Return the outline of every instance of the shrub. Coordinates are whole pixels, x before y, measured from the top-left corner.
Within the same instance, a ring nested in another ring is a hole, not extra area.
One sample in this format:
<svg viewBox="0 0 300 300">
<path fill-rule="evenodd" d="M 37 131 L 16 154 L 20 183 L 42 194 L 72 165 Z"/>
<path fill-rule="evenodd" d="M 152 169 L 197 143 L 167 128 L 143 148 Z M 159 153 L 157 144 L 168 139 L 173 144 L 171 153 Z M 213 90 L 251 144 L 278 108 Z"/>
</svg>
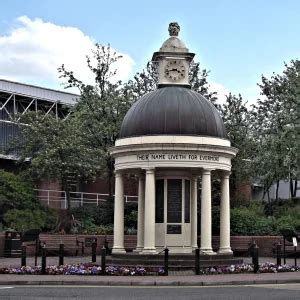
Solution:
<svg viewBox="0 0 300 300">
<path fill-rule="evenodd" d="M 235 208 L 231 210 L 231 234 L 234 235 L 270 235 L 274 233 L 273 226 L 273 219 L 265 217 L 260 215 L 246 207 L 241 208 Z"/>
<path fill-rule="evenodd" d="M 277 234 L 280 234 L 280 231 L 284 229 L 290 229 L 294 231 L 298 231 L 300 228 L 300 219 L 295 217 L 286 215 L 287 216 L 283 216 L 275 220 L 274 223 L 275 230 Z"/>
<path fill-rule="evenodd" d="M 4 214 L 11 209 L 29 209 L 33 210 L 42 206 L 36 197 L 35 197 L 33 188 L 31 184 L 26 179 L 21 177 L 20 175 L 16 175 L 12 173 L 0 170 L 0 222 L 1 222 Z"/>
<path fill-rule="evenodd" d="M 125 226 L 132 229 L 136 229 L 137 227 L 137 217 L 138 213 L 137 210 L 132 210 L 132 211 L 126 214 L 124 218 L 124 222 Z"/>
<path fill-rule="evenodd" d="M 57 213 L 53 210 L 46 208 L 40 203 L 35 194 L 32 183 L 28 181 L 28 179 L 12 173 L 0 170 L 0 224 L 4 223 L 8 227 L 18 230 L 38 229 L 50 230 L 55 226 L 57 219 Z"/>
<path fill-rule="evenodd" d="M 39 210 L 35 210 L 33 211 L 28 209 L 20 210 L 16 209 L 12 209 L 5 213 L 4 218 L 5 222 L 7 223 L 9 227 L 18 231 L 25 231 L 31 229 L 38 229 L 42 228 L 45 224 L 46 217 L 46 213 L 43 211 Z"/>
</svg>

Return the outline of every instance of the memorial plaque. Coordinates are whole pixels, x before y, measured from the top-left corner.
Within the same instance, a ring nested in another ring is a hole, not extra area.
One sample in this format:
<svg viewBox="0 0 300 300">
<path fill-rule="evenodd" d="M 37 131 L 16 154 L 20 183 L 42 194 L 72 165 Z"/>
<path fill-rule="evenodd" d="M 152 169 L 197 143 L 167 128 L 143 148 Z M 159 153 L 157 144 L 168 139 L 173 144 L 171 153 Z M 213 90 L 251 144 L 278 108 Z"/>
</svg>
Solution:
<svg viewBox="0 0 300 300">
<path fill-rule="evenodd" d="M 162 179 L 158 180 L 156 180 L 156 191 L 155 212 L 156 210 L 155 218 L 155 222 L 158 223 L 163 223 L 164 221 L 164 180 Z"/>
<path fill-rule="evenodd" d="M 185 180 L 185 215 L 184 213 L 185 217 L 185 223 L 190 223 L 190 182 L 189 180 Z"/>
<path fill-rule="evenodd" d="M 170 223 L 181 223 L 182 221 L 182 180 L 180 179 L 170 179 L 168 180 L 167 199 L 167 222 Z"/>
<path fill-rule="evenodd" d="M 167 234 L 181 234 L 181 225 L 167 225 Z"/>
</svg>

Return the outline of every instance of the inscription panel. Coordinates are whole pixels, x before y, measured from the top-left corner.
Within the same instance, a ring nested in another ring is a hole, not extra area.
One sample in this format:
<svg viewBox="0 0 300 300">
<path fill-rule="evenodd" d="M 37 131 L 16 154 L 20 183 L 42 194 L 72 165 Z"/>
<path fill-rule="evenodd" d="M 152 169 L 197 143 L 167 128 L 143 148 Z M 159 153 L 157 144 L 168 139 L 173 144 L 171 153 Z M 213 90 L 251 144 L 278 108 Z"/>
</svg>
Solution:
<svg viewBox="0 0 300 300">
<path fill-rule="evenodd" d="M 168 179 L 167 184 L 168 188 L 167 189 L 167 222 L 170 223 L 181 223 L 182 221 L 182 180 L 180 179 Z"/>
<path fill-rule="evenodd" d="M 182 234 L 181 225 L 167 225 L 167 234 L 181 234 L 181 232 Z"/>
<path fill-rule="evenodd" d="M 158 180 L 156 180 L 156 191 L 155 209 L 156 212 L 155 217 L 155 222 L 158 223 L 163 223 L 164 221 L 164 180 L 162 179 Z"/>
</svg>

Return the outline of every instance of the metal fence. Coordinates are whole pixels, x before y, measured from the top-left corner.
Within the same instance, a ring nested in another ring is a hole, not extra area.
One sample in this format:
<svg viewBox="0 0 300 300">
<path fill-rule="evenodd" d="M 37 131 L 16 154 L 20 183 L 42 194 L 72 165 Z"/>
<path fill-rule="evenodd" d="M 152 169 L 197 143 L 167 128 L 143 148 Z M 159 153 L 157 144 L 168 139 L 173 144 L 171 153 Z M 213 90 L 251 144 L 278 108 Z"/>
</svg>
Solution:
<svg viewBox="0 0 300 300">
<path fill-rule="evenodd" d="M 70 192 L 71 207 L 79 207 L 95 205 L 95 206 L 99 206 L 100 203 L 106 202 L 109 198 L 109 194 L 94 193 L 80 192 Z M 66 191 L 60 190 L 35 189 L 38 199 L 48 207 L 53 207 L 53 206 L 65 209 L 67 208 L 67 202 Z M 124 202 L 128 204 L 135 204 L 138 200 L 138 196 L 124 195 Z"/>
</svg>

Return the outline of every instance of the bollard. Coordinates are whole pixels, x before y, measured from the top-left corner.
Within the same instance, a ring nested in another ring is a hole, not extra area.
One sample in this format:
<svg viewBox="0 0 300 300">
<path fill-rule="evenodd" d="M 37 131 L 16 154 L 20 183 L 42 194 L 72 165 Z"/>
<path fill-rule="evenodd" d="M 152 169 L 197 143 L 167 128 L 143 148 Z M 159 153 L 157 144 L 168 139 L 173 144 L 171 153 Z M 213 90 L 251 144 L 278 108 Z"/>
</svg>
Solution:
<svg viewBox="0 0 300 300">
<path fill-rule="evenodd" d="M 257 273 L 259 270 L 259 260 L 258 249 L 259 249 L 257 245 L 254 240 L 252 250 L 252 263 L 254 267 L 254 273 Z"/>
<path fill-rule="evenodd" d="M 196 249 L 195 250 L 195 274 L 198 275 L 200 274 L 200 249 L 198 248 Z"/>
<path fill-rule="evenodd" d="M 97 243 L 97 239 L 95 238 L 92 243 L 92 262 L 96 262 L 96 251 Z"/>
<path fill-rule="evenodd" d="M 107 238 L 105 235 L 104 246 L 106 250 L 106 255 L 110 255 L 110 251 L 107 239 Z"/>
<path fill-rule="evenodd" d="M 45 244 L 42 248 L 42 259 L 41 270 L 43 275 L 46 274 L 46 251 Z"/>
<path fill-rule="evenodd" d="M 279 242 L 276 246 L 276 252 L 277 262 L 277 266 L 280 266 L 281 264 L 281 257 L 282 253 L 281 252 L 281 243 Z"/>
<path fill-rule="evenodd" d="M 26 266 L 26 246 L 24 245 L 22 245 L 21 250 L 22 251 L 21 256 L 21 266 L 23 266 L 21 267 Z"/>
<path fill-rule="evenodd" d="M 297 266 L 297 248 L 298 247 L 294 246 L 294 265 Z"/>
<path fill-rule="evenodd" d="M 168 272 L 169 258 L 169 250 L 170 249 L 166 248 L 164 250 L 164 275 L 167 276 L 168 276 Z"/>
<path fill-rule="evenodd" d="M 40 243 L 38 238 L 36 239 L 35 248 L 35 254 L 34 265 L 37 266 L 37 259 L 39 251 Z"/>
<path fill-rule="evenodd" d="M 285 236 L 283 239 L 283 251 L 284 265 L 286 265 L 286 249 Z"/>
<path fill-rule="evenodd" d="M 102 275 L 105 275 L 106 273 L 106 249 L 104 245 L 101 250 L 101 263 Z"/>
<path fill-rule="evenodd" d="M 64 245 L 61 240 L 59 247 L 59 264 L 60 266 L 64 264 Z"/>
</svg>

